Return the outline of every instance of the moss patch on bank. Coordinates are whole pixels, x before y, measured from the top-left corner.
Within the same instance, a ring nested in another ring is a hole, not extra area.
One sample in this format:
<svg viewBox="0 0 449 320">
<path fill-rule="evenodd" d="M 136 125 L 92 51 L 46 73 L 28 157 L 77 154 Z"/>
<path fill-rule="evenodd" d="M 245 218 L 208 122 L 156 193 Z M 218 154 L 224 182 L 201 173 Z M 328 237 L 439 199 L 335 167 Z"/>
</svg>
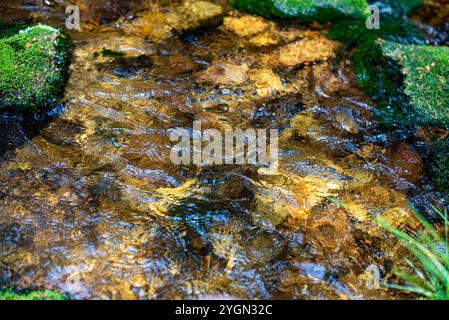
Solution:
<svg viewBox="0 0 449 320">
<path fill-rule="evenodd" d="M 403 44 L 425 44 L 425 38 L 422 32 L 416 26 L 405 20 L 386 19 L 381 21 L 381 29 L 367 29 L 365 21 L 342 20 L 334 23 L 329 31 L 330 38 L 340 41 L 346 44 L 351 48 L 357 47 L 361 45 L 374 45 L 378 38 Z"/>
<path fill-rule="evenodd" d="M 355 22 L 351 23 L 347 21 L 334 24 L 329 33 L 330 37 L 345 43 L 350 52 L 359 83 L 366 93 L 376 102 L 378 107 L 375 113 L 387 126 L 402 125 L 414 126 L 419 125 L 435 125 L 443 128 L 449 126 L 449 52 L 447 47 L 432 47 L 423 45 L 425 41 L 423 36 L 418 29 L 405 20 L 391 21 L 384 21 L 380 30 L 367 30 L 361 22 Z"/>
<path fill-rule="evenodd" d="M 65 298 L 63 295 L 57 292 L 49 290 L 41 291 L 33 291 L 25 293 L 15 293 L 15 292 L 11 290 L 7 290 L 7 291 L 0 292 L 0 300 L 64 300 Z"/>
<path fill-rule="evenodd" d="M 449 123 L 449 47 L 433 47 L 410 44 L 403 44 L 382 40 L 377 40 L 374 45 L 366 43 L 359 47 L 353 57 L 354 66 L 359 81 L 366 93 L 377 102 L 378 108 L 376 112 L 380 119 L 388 126 L 392 126 L 396 124 L 409 126 L 422 125 L 430 125 L 447 128 Z"/>
<path fill-rule="evenodd" d="M 401 7 L 402 11 L 393 7 L 387 8 L 388 3 L 398 6 L 400 2 L 382 1 L 385 5 L 380 9 L 391 14 L 382 20 L 380 30 L 368 30 L 363 21 L 342 21 L 334 23 L 328 34 L 331 38 L 343 42 L 346 46 L 346 50 L 351 56 L 357 79 L 364 92 L 376 102 L 377 106 L 374 112 L 381 122 L 388 127 L 401 126 L 434 126 L 449 129 L 449 48 L 426 46 L 425 38 L 421 31 L 401 16 L 411 12 L 421 1 L 411 2 Z M 432 164 L 431 169 L 435 183 L 441 191 L 449 194 L 449 139 L 437 142 L 432 154 Z"/>
<path fill-rule="evenodd" d="M 435 47 L 415 45 L 404 45 L 380 40 L 379 45 L 384 56 L 391 59 L 399 65 L 404 79 L 404 93 L 408 98 L 410 104 L 417 114 L 417 121 L 426 124 L 447 127 L 449 126 L 449 47 Z"/>
<path fill-rule="evenodd" d="M 60 30 L 45 25 L 27 26 L 13 26 L 0 24 L 0 109 L 24 110 L 24 109 L 36 111 L 56 102 L 60 97 L 63 91 L 67 77 L 70 54 L 70 38 Z"/>
<path fill-rule="evenodd" d="M 346 18 L 359 19 L 367 17 L 367 9 L 368 5 L 366 0 L 231 0 L 232 5 L 237 9 L 244 12 L 260 15 L 269 18 L 297 18 L 306 21 L 312 20 L 323 21 L 333 21 Z"/>
<path fill-rule="evenodd" d="M 416 8 L 423 4 L 423 0 L 231 0 L 231 4 L 237 9 L 244 12 L 260 15 L 269 18 L 297 18 L 304 21 L 315 20 L 324 22 L 329 21 L 334 21 L 349 18 L 359 20 L 367 18 L 370 13 L 368 9 L 368 5 L 374 5 L 378 7 L 383 17 L 399 17 L 410 14 Z"/>
</svg>

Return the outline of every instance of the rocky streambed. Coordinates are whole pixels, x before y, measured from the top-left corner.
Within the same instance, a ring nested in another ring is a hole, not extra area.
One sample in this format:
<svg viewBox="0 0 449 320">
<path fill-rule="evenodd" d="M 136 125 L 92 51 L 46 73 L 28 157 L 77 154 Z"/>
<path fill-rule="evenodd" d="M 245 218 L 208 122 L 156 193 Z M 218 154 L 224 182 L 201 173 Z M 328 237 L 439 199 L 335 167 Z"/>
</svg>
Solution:
<svg viewBox="0 0 449 320">
<path fill-rule="evenodd" d="M 255 299 L 351 299 L 410 298 L 406 293 L 385 288 L 383 281 L 396 281 L 392 268 L 406 266 L 404 247 L 369 218 L 380 217 L 395 226 L 411 230 L 419 227 L 411 208 L 413 204 L 433 222 L 437 221 L 431 206 L 447 207 L 447 198 L 440 187 L 436 187 L 431 166 L 435 140 L 445 138 L 447 130 L 427 123 L 414 128 L 403 124 L 387 128 L 377 114 L 377 104 L 362 91 L 349 53 L 350 45 L 329 35 L 329 24 L 268 19 L 235 11 L 222 3 L 160 1 L 133 15 L 119 14 L 101 23 L 101 12 L 93 8 L 81 31 L 70 31 L 73 47 L 69 78 L 62 103 L 51 110 L 35 114 L 4 112 L 0 115 L 0 289 L 51 289 L 73 298 L 138 299 L 168 299 L 224 296 Z M 279 171 L 267 176 L 255 166 L 180 166 L 170 162 L 170 131 L 174 128 L 192 128 L 193 121 L 201 121 L 204 127 L 222 130 L 229 128 L 279 128 Z M 0 3 L 0 17 L 8 22 L 29 21 L 62 25 L 66 14 L 56 7 L 37 8 L 31 0 Z M 443 29 L 428 22 L 417 22 L 429 41 L 447 42 Z"/>
</svg>

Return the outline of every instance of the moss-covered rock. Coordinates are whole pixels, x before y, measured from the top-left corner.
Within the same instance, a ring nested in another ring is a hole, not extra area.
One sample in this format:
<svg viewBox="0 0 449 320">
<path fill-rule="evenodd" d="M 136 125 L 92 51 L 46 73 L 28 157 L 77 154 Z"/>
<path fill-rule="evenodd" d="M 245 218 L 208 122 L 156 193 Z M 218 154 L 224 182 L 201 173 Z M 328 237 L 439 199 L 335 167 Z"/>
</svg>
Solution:
<svg viewBox="0 0 449 320">
<path fill-rule="evenodd" d="M 449 47 L 437 47 L 413 45 L 405 45 L 384 41 L 380 41 L 379 45 L 382 51 L 384 57 L 391 60 L 399 65 L 404 79 L 404 83 L 403 90 L 409 101 L 409 103 L 417 114 L 416 121 L 425 124 L 449 127 Z"/>
<path fill-rule="evenodd" d="M 64 300 L 65 298 L 63 295 L 54 291 L 47 290 L 43 291 L 33 291 L 26 293 L 16 293 L 11 290 L 7 290 L 7 291 L 0 292 L 0 300 Z"/>
<path fill-rule="evenodd" d="M 303 20 L 333 21 L 345 18 L 361 19 L 367 16 L 367 4 L 366 0 L 231 0 L 232 5 L 238 10 L 263 16 L 269 18 L 297 18 Z"/>
<path fill-rule="evenodd" d="M 389 126 L 397 124 L 406 125 L 434 125 L 446 128 L 449 124 L 449 52 L 447 47 L 431 47 L 422 45 L 425 41 L 420 31 L 406 21 L 399 20 L 397 21 L 384 21 L 381 30 L 368 30 L 360 23 L 347 24 L 342 22 L 334 25 L 330 32 L 330 37 L 342 41 L 355 48 L 352 52 L 352 60 L 359 82 L 367 94 L 376 102 L 378 107 L 376 112 L 383 122 Z"/>
<path fill-rule="evenodd" d="M 353 57 L 353 63 L 360 83 L 364 90 L 377 104 L 376 114 L 386 125 L 393 126 L 397 124 L 409 126 L 420 125 L 433 125 L 445 128 L 449 126 L 449 47 L 433 47 L 400 43 L 382 40 L 378 40 L 375 44 L 365 43 L 359 46 Z"/>
<path fill-rule="evenodd" d="M 384 124 L 390 127 L 401 125 L 411 126 L 420 125 L 432 125 L 444 128 L 449 128 L 449 47 L 433 47 L 425 45 L 426 41 L 421 31 L 404 19 L 390 19 L 384 19 L 380 30 L 367 30 L 362 21 L 342 21 L 334 24 L 329 33 L 330 37 L 343 42 L 350 53 L 359 83 L 366 93 L 378 104 L 374 112 Z M 443 191 L 449 194 L 449 188 L 447 182 L 449 178 L 449 139 L 438 142 L 433 156 L 432 168 L 435 184 Z"/>
<path fill-rule="evenodd" d="M 26 26 L 12 26 L 0 24 L 0 109 L 29 110 L 35 111 L 57 101 L 63 91 L 68 70 L 70 41 L 67 35 L 59 30 L 46 25 Z"/>
<path fill-rule="evenodd" d="M 421 30 L 406 20 L 398 19 L 387 19 L 382 20 L 380 29 L 367 29 L 365 21 L 359 21 L 343 20 L 334 23 L 329 31 L 330 38 L 343 42 L 351 47 L 355 47 L 368 44 L 373 45 L 378 38 L 403 44 L 425 44 L 425 38 Z"/>
</svg>

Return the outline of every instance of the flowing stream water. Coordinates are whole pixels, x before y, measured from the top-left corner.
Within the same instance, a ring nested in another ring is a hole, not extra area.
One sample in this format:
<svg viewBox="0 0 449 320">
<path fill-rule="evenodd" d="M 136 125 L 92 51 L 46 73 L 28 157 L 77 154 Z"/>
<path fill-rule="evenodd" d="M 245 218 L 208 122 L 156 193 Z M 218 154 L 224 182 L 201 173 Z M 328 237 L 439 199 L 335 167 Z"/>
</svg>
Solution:
<svg viewBox="0 0 449 320">
<path fill-rule="evenodd" d="M 381 285 L 383 280 L 394 281 L 393 267 L 404 265 L 405 250 L 389 235 L 368 218 L 380 214 L 396 225 L 415 228 L 410 202 L 429 215 L 431 204 L 443 206 L 446 200 L 432 185 L 425 159 L 425 146 L 420 138 L 429 129 L 385 131 L 371 113 L 375 106 L 356 86 L 349 62 L 344 56 L 332 62 L 316 62 L 292 68 L 277 68 L 259 64 L 263 57 L 284 44 L 260 47 L 221 26 L 177 35 L 161 41 L 152 41 L 137 33 L 125 32 L 123 23 L 104 25 L 89 24 L 80 31 L 73 31 L 74 47 L 70 75 L 63 102 L 49 112 L 36 115 L 7 112 L 0 115 L 0 288 L 57 290 L 73 298 L 160 299 L 219 297 L 274 299 L 368 299 L 408 297 Z M 170 162 L 170 130 L 177 127 L 190 128 L 196 119 L 209 128 L 276 128 L 280 130 L 279 172 L 265 176 L 255 166 L 178 166 Z M 0 18 L 11 21 L 26 20 L 33 12 L 37 21 L 61 23 L 61 15 L 48 10 L 39 15 L 29 1 L 0 3 Z M 307 35 L 313 38 L 323 33 L 319 26 L 304 26 L 283 22 L 274 27 L 287 43 Z M 124 52 L 125 58 L 103 57 L 102 48 Z M 277 95 L 264 90 L 278 79 L 284 88 Z M 257 82 L 258 77 L 239 77 L 267 71 L 269 80 Z M 205 69 L 219 62 L 232 65 L 216 72 Z M 337 205 L 333 199 L 343 202 L 346 206 Z"/>
</svg>

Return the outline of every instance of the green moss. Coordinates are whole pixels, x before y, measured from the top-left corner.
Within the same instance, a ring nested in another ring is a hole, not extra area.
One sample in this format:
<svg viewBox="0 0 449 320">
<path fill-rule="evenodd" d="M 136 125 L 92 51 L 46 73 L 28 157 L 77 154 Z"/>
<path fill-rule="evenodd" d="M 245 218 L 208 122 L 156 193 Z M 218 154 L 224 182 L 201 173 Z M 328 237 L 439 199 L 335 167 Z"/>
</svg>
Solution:
<svg viewBox="0 0 449 320">
<path fill-rule="evenodd" d="M 379 119 L 388 127 L 391 127 L 398 123 L 409 123 L 413 121 L 414 115 L 407 112 L 409 105 L 407 97 L 402 90 L 404 80 L 399 66 L 391 60 L 383 57 L 381 49 L 372 43 L 366 42 L 358 47 L 353 56 L 353 65 L 357 75 L 357 79 L 367 95 L 369 95 L 377 104 L 377 108 L 374 112 Z"/>
<path fill-rule="evenodd" d="M 269 18 L 297 18 L 306 21 L 310 20 L 327 21 L 333 21 L 346 18 L 361 19 L 367 17 L 367 4 L 366 0 L 231 0 L 232 5 L 240 11 L 256 14 Z"/>
<path fill-rule="evenodd" d="M 449 129 L 449 48 L 425 46 L 425 40 L 422 32 L 405 20 L 399 19 L 384 19 L 379 30 L 367 30 L 363 21 L 343 21 L 335 23 L 329 32 L 329 36 L 346 44 L 347 50 L 351 56 L 358 80 L 365 93 L 375 101 L 377 105 L 375 113 L 384 125 L 391 127 L 398 125 L 414 126 L 419 125 L 433 125 Z M 449 194 L 449 138 L 438 143 L 434 153 L 432 169 L 435 183 L 443 191 Z"/>
<path fill-rule="evenodd" d="M 408 45 L 382 40 L 378 40 L 374 46 L 367 42 L 359 47 L 353 57 L 354 66 L 358 79 L 365 91 L 378 105 L 377 115 L 389 126 L 396 124 L 411 126 L 418 125 L 431 125 L 443 127 L 449 127 L 449 47 L 433 47 L 417 45 Z"/>
<path fill-rule="evenodd" d="M 358 80 L 365 92 L 376 102 L 378 107 L 376 113 L 387 126 L 402 125 L 433 125 L 444 127 L 449 126 L 449 70 L 448 66 L 449 56 L 447 47 L 431 47 L 422 45 L 425 41 L 420 31 L 415 27 L 406 21 L 384 20 L 381 30 L 368 30 L 364 27 L 362 22 L 344 22 L 336 23 L 329 32 L 330 37 L 344 42 L 351 48 L 356 48 L 351 52 L 354 68 L 357 74 Z"/>
<path fill-rule="evenodd" d="M 8 290 L 6 291 L 0 292 L 0 300 L 64 300 L 65 298 L 63 295 L 54 291 L 47 290 L 43 291 L 32 291 L 27 293 L 23 293 L 19 294 L 12 291 L 13 290 Z"/>
<path fill-rule="evenodd" d="M 26 109 L 34 111 L 49 105 L 57 101 L 64 88 L 68 69 L 70 40 L 68 36 L 57 29 L 43 25 L 37 25 L 33 27 L 0 25 L 0 109 L 10 109 L 19 110 Z"/>
<path fill-rule="evenodd" d="M 424 44 L 425 40 L 424 36 L 420 30 L 412 24 L 405 20 L 399 19 L 386 19 L 381 21 L 381 29 L 367 29 L 364 21 L 343 20 L 334 23 L 329 31 L 329 37 L 347 44 L 353 47 L 363 44 L 369 44 L 374 45 L 376 39 L 381 38 L 386 40 L 404 44 Z"/>
<path fill-rule="evenodd" d="M 367 17 L 367 8 L 368 4 L 378 6 L 383 17 L 388 16 L 398 17 L 409 14 L 416 8 L 422 4 L 424 0 L 230 0 L 234 7 L 242 11 L 263 16 L 269 18 L 298 18 L 304 20 L 334 21 L 346 18 L 359 19 L 363 19 Z"/>
<path fill-rule="evenodd" d="M 413 45 L 405 45 L 384 41 L 380 41 L 379 45 L 384 56 L 391 59 L 399 65 L 404 79 L 403 91 L 408 98 L 411 106 L 418 116 L 415 123 L 427 125 L 445 126 L 449 126 L 449 47 L 437 47 Z"/>
</svg>

